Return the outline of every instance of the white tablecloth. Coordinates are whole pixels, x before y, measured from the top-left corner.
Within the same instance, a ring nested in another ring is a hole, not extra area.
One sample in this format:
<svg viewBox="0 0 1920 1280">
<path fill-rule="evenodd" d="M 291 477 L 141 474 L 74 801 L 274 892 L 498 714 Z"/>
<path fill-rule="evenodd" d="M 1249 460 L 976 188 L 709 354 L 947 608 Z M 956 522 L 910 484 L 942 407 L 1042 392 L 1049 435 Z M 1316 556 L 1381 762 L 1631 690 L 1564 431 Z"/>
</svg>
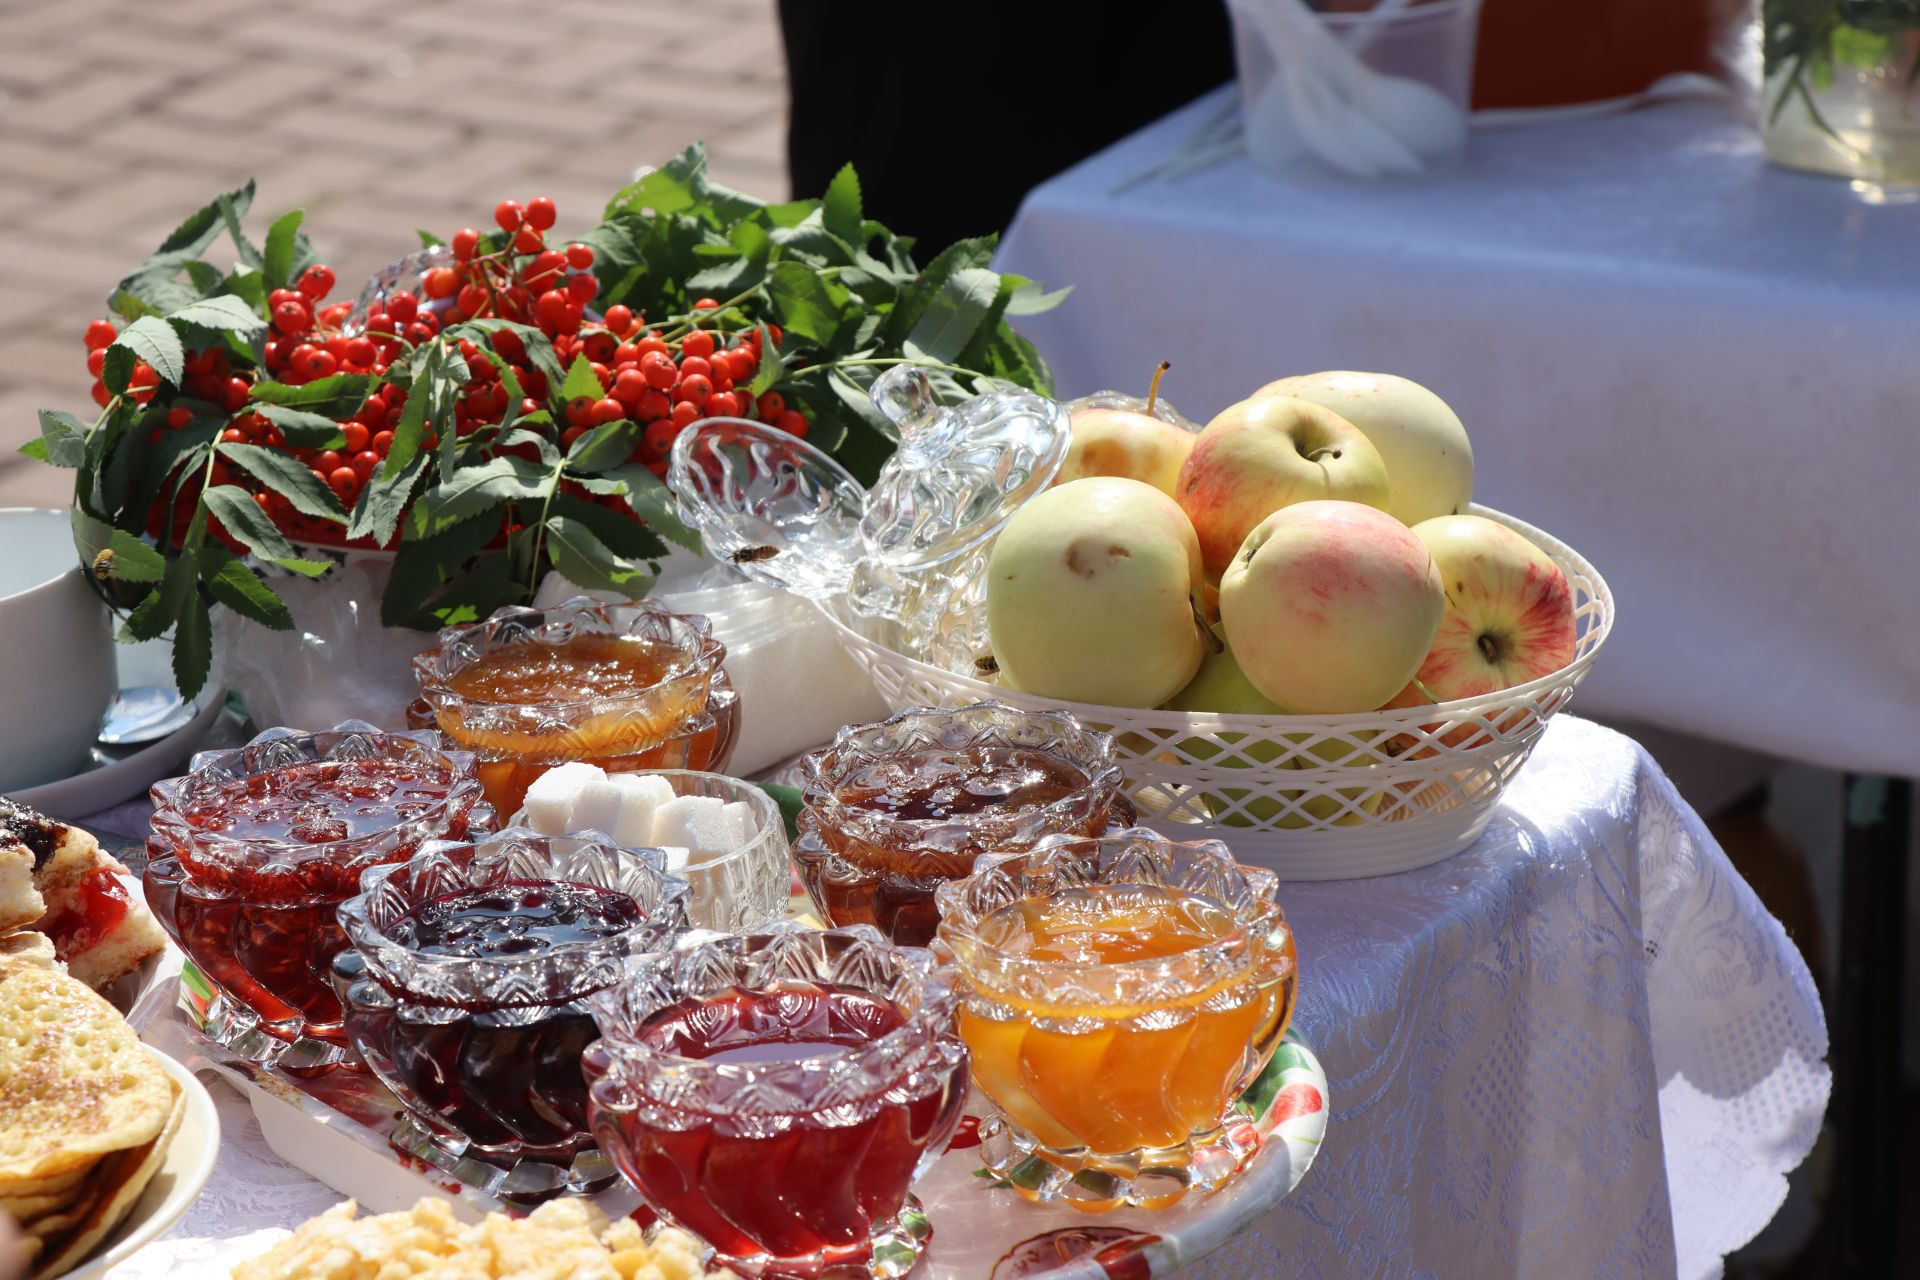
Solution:
<svg viewBox="0 0 1920 1280">
<path fill-rule="evenodd" d="M 1157 360 L 1174 362 L 1162 390 L 1199 421 L 1277 376 L 1336 367 L 1398 372 L 1432 386 L 1458 410 L 1474 438 L 1480 500 L 1546 527 L 1586 553 L 1614 586 L 1622 624 L 1581 695 L 1581 706 L 1831 766 L 1920 775 L 1920 502 L 1920 364 L 1919 203 L 1872 203 L 1841 182 L 1766 168 L 1755 136 L 1726 102 L 1681 102 L 1614 117 L 1476 132 L 1465 168 L 1424 182 L 1371 187 L 1305 169 L 1282 182 L 1242 161 L 1111 195 L 1123 180 L 1164 159 L 1223 99 L 1214 94 L 1034 190 L 1003 243 L 998 265 L 1075 291 L 1057 311 L 1019 322 L 1053 364 L 1066 396 L 1115 385 L 1140 395 Z"/>
<path fill-rule="evenodd" d="M 1329 1071 L 1332 1111 L 1325 1149 L 1300 1189 L 1260 1227 L 1192 1269 L 1195 1280 L 1243 1280 L 1248 1276 L 1367 1277 L 1717 1275 L 1721 1254 L 1745 1241 L 1773 1214 L 1786 1190 L 1783 1177 L 1809 1150 L 1827 1101 L 1826 1026 L 1800 956 L 1646 754 L 1625 737 L 1566 716 L 1556 719 L 1482 840 L 1444 864 L 1393 878 L 1284 887 L 1282 899 L 1299 939 L 1303 982 L 1297 1025 Z M 172 1235 L 112 1272 L 112 1280 L 212 1275 L 337 1198 L 268 1153 L 245 1104 L 216 1081 L 227 1138 L 209 1188 Z"/>
</svg>

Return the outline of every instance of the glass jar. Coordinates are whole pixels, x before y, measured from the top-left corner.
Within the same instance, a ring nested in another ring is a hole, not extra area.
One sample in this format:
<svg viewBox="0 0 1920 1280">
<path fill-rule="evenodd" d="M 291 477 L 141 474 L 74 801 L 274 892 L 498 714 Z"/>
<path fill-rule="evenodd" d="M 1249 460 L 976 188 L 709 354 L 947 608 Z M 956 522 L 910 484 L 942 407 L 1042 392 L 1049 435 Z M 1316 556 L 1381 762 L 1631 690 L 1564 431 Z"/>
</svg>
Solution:
<svg viewBox="0 0 1920 1280">
<path fill-rule="evenodd" d="M 437 647 L 416 657 L 414 667 L 421 698 L 410 712 L 410 724 L 433 724 L 454 745 L 473 752 L 488 799 L 503 815 L 519 810 L 531 782 L 556 763 L 589 762 L 611 773 L 673 768 L 723 771 L 737 724 L 737 701 L 721 667 L 726 651 L 702 616 L 676 614 L 653 603 L 605 604 L 578 597 L 549 608 L 505 607 L 480 624 L 442 629 Z"/>
<path fill-rule="evenodd" d="M 1051 837 L 1027 853 L 983 856 L 970 877 L 940 886 L 936 955 L 955 966 L 960 1002 L 955 1023 L 971 1054 L 974 1083 L 1001 1113 L 981 1126 L 983 1162 L 1030 1200 L 1069 1202 L 1090 1212 L 1130 1205 L 1153 1208 L 1226 1185 L 1251 1153 L 1242 1127 L 1227 1123 L 1234 1101 L 1268 1063 L 1292 1015 L 1298 978 L 1294 942 L 1274 895 L 1274 874 L 1239 866 L 1220 842 L 1174 843 L 1144 828 L 1098 837 Z M 1049 1173 L 1041 1178 L 1008 1176 L 1036 1155 Z"/>
<path fill-rule="evenodd" d="M 929 1227 L 909 1189 L 944 1148 L 960 1120 L 966 1089 L 966 1050 L 951 1034 L 953 997 L 925 950 L 894 947 L 868 927 L 819 931 L 784 922 L 747 935 L 689 933 L 668 952 L 631 960 L 624 981 L 590 1000 L 604 1038 L 585 1054 L 594 1134 L 621 1171 L 658 1213 L 715 1246 L 717 1262 L 746 1277 L 905 1276 L 924 1247 Z"/>
<path fill-rule="evenodd" d="M 989 700 L 956 709 L 909 708 L 879 723 L 842 728 L 828 749 L 806 757 L 802 812 L 792 856 L 815 907 L 834 925 L 872 924 L 898 945 L 922 946 L 931 940 L 938 920 L 933 896 L 940 883 L 968 875 L 982 852 L 1023 850 L 1049 834 L 1092 834 L 1131 823 L 1135 816 L 1108 736 L 1086 728 L 1065 712 L 1029 712 Z"/>
<path fill-rule="evenodd" d="M 1763 117 L 1768 156 L 1775 164 L 1891 185 L 1920 185 L 1920 11 L 1908 0 L 1765 0 L 1762 17 L 1765 54 Z"/>
<path fill-rule="evenodd" d="M 334 910 L 357 891 L 360 874 L 369 867 L 405 861 L 427 840 L 468 838 L 494 829 L 494 812 L 483 800 L 471 754 L 445 749 L 434 733 L 388 733 L 351 721 L 317 734 L 271 729 L 240 748 L 196 754 L 186 775 L 156 783 L 144 889 L 152 910 L 214 991 L 202 1028 L 213 1040 L 252 1060 L 297 1069 L 332 1067 L 349 1057 L 340 1004 L 328 975 L 333 957 L 348 945 Z"/>
<path fill-rule="evenodd" d="M 360 894 L 339 905 L 339 919 L 353 945 L 332 963 L 349 1037 L 366 1064 L 408 1110 L 392 1140 L 403 1149 L 448 1169 L 473 1159 L 497 1168 L 485 1189 L 519 1199 L 595 1189 L 614 1177 L 588 1131 L 586 1084 L 577 1066 L 582 1051 L 598 1036 L 584 1000 L 620 977 L 626 957 L 659 948 L 686 927 L 687 885 L 664 874 L 659 850 L 626 850 L 592 837 L 547 837 L 511 829 L 472 843 L 430 843 L 405 863 L 372 868 L 363 875 Z"/>
</svg>

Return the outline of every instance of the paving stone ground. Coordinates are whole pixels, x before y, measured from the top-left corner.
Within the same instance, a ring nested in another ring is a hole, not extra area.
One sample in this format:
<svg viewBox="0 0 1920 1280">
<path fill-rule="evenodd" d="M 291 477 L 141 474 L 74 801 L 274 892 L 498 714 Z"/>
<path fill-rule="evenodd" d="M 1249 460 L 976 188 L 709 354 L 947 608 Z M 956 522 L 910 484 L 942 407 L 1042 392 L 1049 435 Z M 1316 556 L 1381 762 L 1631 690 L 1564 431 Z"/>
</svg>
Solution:
<svg viewBox="0 0 1920 1280">
<path fill-rule="evenodd" d="M 416 246 L 415 227 L 447 235 L 462 225 L 485 225 L 497 200 L 547 194 L 560 205 L 560 230 L 587 226 L 637 166 L 661 162 L 696 137 L 706 139 L 719 180 L 774 199 L 786 196 L 784 67 L 771 0 L 570 0 L 554 5 L 505 0 L 164 0 L 0 0 L 0 505 L 66 505 L 71 475 L 18 456 L 43 406 L 92 415 L 80 335 L 116 281 L 144 258 L 179 221 L 220 191 L 257 179 L 255 239 L 281 210 L 304 208 L 306 228 L 349 296 L 372 271 Z"/>
</svg>

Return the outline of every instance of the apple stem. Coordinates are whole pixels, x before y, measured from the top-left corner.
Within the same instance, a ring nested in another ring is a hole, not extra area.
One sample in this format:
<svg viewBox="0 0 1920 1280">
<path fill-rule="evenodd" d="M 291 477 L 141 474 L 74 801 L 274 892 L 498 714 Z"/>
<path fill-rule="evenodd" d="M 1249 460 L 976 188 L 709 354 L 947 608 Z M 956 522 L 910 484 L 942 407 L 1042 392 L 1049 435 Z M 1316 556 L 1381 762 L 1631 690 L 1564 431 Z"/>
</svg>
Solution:
<svg viewBox="0 0 1920 1280">
<path fill-rule="evenodd" d="M 1443 700 L 1436 696 L 1417 676 L 1411 680 L 1411 684 L 1424 696 L 1436 704 Z"/>
<path fill-rule="evenodd" d="M 1341 452 L 1339 446 L 1326 446 L 1307 455 L 1307 461 L 1318 463 L 1324 456 L 1330 455 L 1338 458 Z"/>
<path fill-rule="evenodd" d="M 1169 371 L 1171 366 L 1169 361 L 1163 359 L 1158 365 L 1151 378 L 1145 411 L 1147 415 L 1152 416 L 1156 405 L 1159 384 L 1164 374 Z"/>
<path fill-rule="evenodd" d="M 1209 652 L 1216 655 L 1225 651 L 1225 644 L 1208 624 L 1198 603 L 1190 596 L 1189 601 L 1194 620 L 1200 631 Z"/>
</svg>

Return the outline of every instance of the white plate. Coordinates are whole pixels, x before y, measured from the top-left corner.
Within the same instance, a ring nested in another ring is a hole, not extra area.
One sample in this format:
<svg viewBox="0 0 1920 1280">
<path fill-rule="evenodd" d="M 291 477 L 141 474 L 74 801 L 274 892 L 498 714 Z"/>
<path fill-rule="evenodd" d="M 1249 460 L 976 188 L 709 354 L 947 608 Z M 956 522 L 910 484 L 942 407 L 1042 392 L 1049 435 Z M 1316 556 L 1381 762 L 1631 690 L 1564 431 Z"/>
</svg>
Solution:
<svg viewBox="0 0 1920 1280">
<path fill-rule="evenodd" d="M 150 1049 L 182 1090 L 186 1106 L 179 1129 L 164 1156 L 163 1163 L 127 1217 L 89 1259 L 65 1275 L 62 1280 L 96 1280 L 140 1248 L 159 1237 L 178 1221 L 202 1190 L 214 1166 L 220 1144 L 220 1127 L 215 1105 L 205 1088 L 186 1067 L 164 1054 Z"/>
<path fill-rule="evenodd" d="M 95 747 L 95 762 L 89 769 L 65 779 L 9 793 L 14 800 L 45 813 L 66 816 L 94 814 L 137 796 L 159 779 L 172 775 L 204 739 L 225 704 L 224 690 L 217 689 L 203 695 L 201 708 L 189 722 L 165 738 L 112 758 L 105 757 L 103 748 Z"/>
</svg>

